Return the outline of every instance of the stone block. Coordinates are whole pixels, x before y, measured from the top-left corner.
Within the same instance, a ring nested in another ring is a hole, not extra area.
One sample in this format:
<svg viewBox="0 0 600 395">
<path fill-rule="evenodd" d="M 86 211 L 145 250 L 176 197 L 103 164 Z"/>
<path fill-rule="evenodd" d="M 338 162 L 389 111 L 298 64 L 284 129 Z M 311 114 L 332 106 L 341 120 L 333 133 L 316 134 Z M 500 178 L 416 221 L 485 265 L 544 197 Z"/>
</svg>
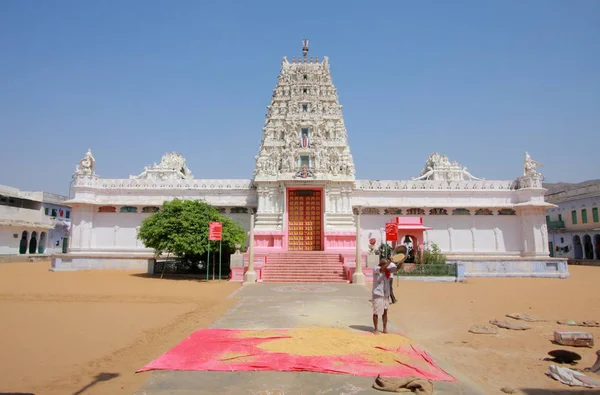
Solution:
<svg viewBox="0 0 600 395">
<path fill-rule="evenodd" d="M 564 331 L 554 331 L 554 341 L 559 344 L 562 345 L 578 347 L 594 347 L 594 339 L 592 334 L 586 332 Z"/>
</svg>

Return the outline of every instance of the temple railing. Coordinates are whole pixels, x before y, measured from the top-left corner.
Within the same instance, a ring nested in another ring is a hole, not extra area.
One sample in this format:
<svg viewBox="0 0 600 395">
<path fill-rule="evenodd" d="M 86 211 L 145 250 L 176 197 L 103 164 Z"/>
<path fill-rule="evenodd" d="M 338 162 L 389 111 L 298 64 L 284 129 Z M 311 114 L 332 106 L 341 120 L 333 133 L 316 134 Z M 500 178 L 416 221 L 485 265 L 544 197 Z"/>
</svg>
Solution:
<svg viewBox="0 0 600 395">
<path fill-rule="evenodd" d="M 220 190 L 246 190 L 254 187 L 252 180 L 246 179 L 170 179 L 164 180 L 142 179 L 103 179 L 96 176 L 79 176 L 74 178 L 73 183 L 73 187 L 87 187 L 109 189 L 197 189 Z"/>
<path fill-rule="evenodd" d="M 390 191 L 399 190 L 516 190 L 518 186 L 517 182 L 513 181 L 480 180 L 464 181 L 434 181 L 430 180 L 422 181 L 398 180 L 356 180 L 355 184 L 357 189 L 362 190 Z"/>
</svg>

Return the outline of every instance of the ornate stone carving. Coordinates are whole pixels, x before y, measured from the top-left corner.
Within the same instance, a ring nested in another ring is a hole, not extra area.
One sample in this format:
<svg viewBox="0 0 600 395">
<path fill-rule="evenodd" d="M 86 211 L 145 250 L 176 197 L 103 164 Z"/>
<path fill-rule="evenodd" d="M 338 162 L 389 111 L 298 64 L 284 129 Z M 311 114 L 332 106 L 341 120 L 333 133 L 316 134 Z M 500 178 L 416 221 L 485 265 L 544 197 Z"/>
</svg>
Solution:
<svg viewBox="0 0 600 395">
<path fill-rule="evenodd" d="M 523 176 L 528 177 L 538 177 L 543 176 L 538 172 L 534 169 L 537 167 L 543 166 L 544 165 L 531 159 L 531 157 L 528 152 L 525 152 Z"/>
<path fill-rule="evenodd" d="M 76 167 L 76 171 L 74 172 L 74 176 L 87 175 L 95 175 L 95 159 L 92 154 L 89 148 L 85 155 L 80 161 Z"/>
<path fill-rule="evenodd" d="M 288 180 L 312 173 L 314 177 L 326 179 L 330 177 L 336 180 L 354 180 L 355 171 L 353 159 L 348 146 L 347 136 L 342 113 L 342 107 L 339 103 L 336 90 L 332 82 L 327 57 L 321 62 L 314 60 L 300 63 L 293 58 L 291 62 L 283 58 L 277 84 L 267 111 L 263 132 L 264 136 L 257 155 L 254 176 L 255 180 L 262 181 Z M 308 172 L 302 170 L 305 164 Z"/>
<path fill-rule="evenodd" d="M 440 180 L 449 181 L 474 180 L 482 180 L 482 179 L 475 177 L 468 172 L 466 167 L 461 166 L 455 161 L 451 163 L 446 155 L 441 155 L 436 152 L 431 154 L 425 164 L 424 168 L 421 172 L 420 176 L 412 179 L 413 180 L 432 180 L 436 181 Z"/>
<path fill-rule="evenodd" d="M 464 190 L 468 189 L 475 190 L 513 190 L 517 189 L 518 183 L 514 181 L 488 181 L 484 180 L 480 181 L 419 181 L 389 180 L 355 180 L 356 189 L 363 190 Z"/>
<path fill-rule="evenodd" d="M 186 165 L 186 161 L 184 157 L 175 152 L 167 153 L 163 155 L 159 164 L 154 163 L 151 167 L 146 166 L 141 174 L 134 176 L 132 175 L 128 178 L 133 179 L 164 180 L 193 179 L 192 173 Z"/>
<path fill-rule="evenodd" d="M 517 181 L 519 188 L 541 188 L 544 186 L 542 184 L 544 179 L 543 175 L 534 169 L 544 165 L 540 163 L 532 160 L 528 152 L 525 152 L 524 165 L 523 176 L 519 177 Z"/>
</svg>

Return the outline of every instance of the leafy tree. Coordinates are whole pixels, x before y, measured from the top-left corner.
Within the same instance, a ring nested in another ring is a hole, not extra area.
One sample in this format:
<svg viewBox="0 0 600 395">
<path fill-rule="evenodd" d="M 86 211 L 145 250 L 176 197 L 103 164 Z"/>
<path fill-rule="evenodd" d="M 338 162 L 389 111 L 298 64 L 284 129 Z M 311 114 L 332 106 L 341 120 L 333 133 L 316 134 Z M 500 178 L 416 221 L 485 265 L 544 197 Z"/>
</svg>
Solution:
<svg viewBox="0 0 600 395">
<path fill-rule="evenodd" d="M 209 245 L 208 235 L 209 229 L 209 222 L 221 222 L 223 227 L 222 236 L 222 246 L 224 251 L 234 251 L 235 244 L 244 244 L 246 237 L 246 232 L 244 228 L 219 212 L 216 208 L 202 201 L 194 200 L 175 200 L 168 202 L 164 202 L 162 209 L 149 217 L 143 220 L 138 236 L 145 246 L 153 249 L 157 256 L 163 253 L 169 253 L 178 257 L 183 261 L 191 264 L 199 262 L 206 253 Z M 218 249 L 218 242 L 211 241 L 211 250 Z"/>
</svg>

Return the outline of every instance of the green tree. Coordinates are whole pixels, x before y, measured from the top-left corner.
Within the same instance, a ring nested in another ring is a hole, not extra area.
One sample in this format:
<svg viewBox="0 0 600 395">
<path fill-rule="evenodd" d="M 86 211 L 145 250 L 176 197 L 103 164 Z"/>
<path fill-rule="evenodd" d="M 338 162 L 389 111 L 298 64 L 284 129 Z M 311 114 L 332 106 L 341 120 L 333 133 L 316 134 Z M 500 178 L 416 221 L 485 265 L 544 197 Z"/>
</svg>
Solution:
<svg viewBox="0 0 600 395">
<path fill-rule="evenodd" d="M 223 227 L 222 238 L 222 245 L 224 252 L 234 251 L 235 244 L 244 244 L 246 237 L 246 232 L 244 228 L 219 212 L 216 208 L 202 201 L 194 200 L 175 200 L 168 202 L 164 202 L 162 209 L 158 212 L 143 220 L 138 236 L 147 248 L 152 248 L 157 256 L 164 253 L 168 253 L 177 256 L 183 261 L 189 263 L 198 263 L 206 253 L 209 245 L 208 234 L 210 222 L 221 222 Z M 218 242 L 212 241 L 211 250 L 218 249 Z"/>
</svg>

